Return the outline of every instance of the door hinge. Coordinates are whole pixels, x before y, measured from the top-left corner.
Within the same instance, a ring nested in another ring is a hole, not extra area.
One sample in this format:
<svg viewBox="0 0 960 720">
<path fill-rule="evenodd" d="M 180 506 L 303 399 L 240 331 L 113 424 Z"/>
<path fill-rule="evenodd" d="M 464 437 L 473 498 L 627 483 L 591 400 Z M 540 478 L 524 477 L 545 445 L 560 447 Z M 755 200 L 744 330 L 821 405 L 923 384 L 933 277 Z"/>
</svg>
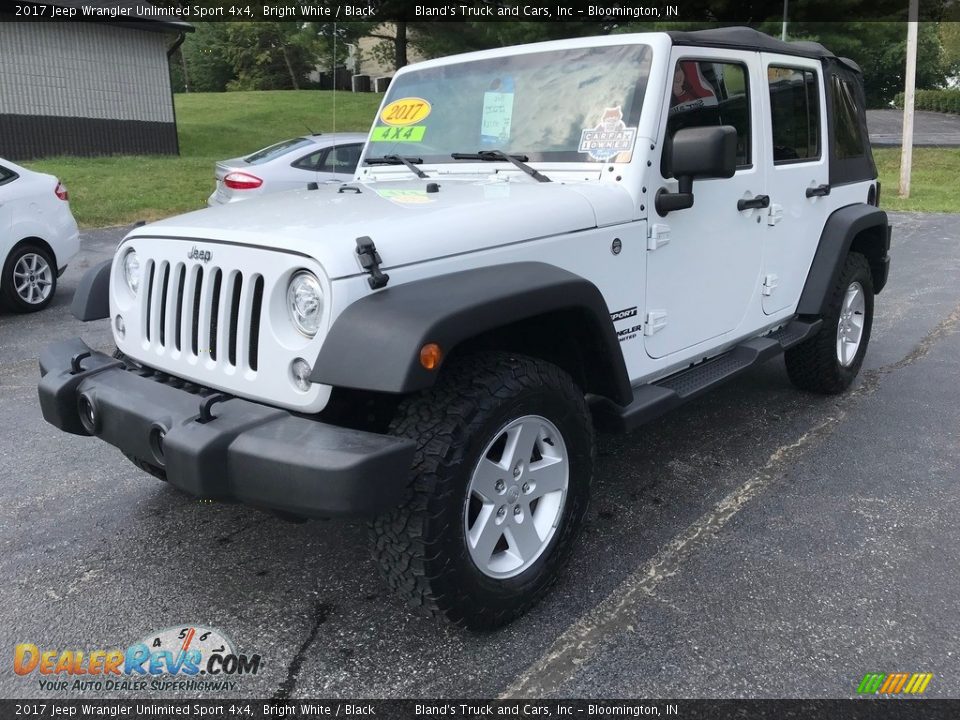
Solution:
<svg viewBox="0 0 960 720">
<path fill-rule="evenodd" d="M 648 311 L 645 318 L 644 331 L 644 336 L 651 336 L 658 331 L 664 328 L 667 324 L 667 312 L 663 310 Z"/>
<path fill-rule="evenodd" d="M 389 280 L 389 275 L 382 273 L 379 266 L 382 261 L 371 238 L 367 236 L 363 236 L 356 239 L 357 248 L 356 252 L 361 266 L 370 276 L 368 279 L 368 283 L 371 288 L 375 290 L 385 287 Z"/>
<path fill-rule="evenodd" d="M 782 220 L 784 215 L 783 206 L 779 204 L 771 204 L 768 211 L 768 215 L 767 224 L 770 226 L 774 226 Z"/>
<path fill-rule="evenodd" d="M 778 275 L 773 274 L 764 275 L 762 287 L 762 295 L 766 296 L 770 296 L 778 285 Z"/>
<path fill-rule="evenodd" d="M 670 242 L 670 226 L 665 224 L 652 224 L 649 229 L 647 247 L 648 251 L 654 251 Z"/>
</svg>

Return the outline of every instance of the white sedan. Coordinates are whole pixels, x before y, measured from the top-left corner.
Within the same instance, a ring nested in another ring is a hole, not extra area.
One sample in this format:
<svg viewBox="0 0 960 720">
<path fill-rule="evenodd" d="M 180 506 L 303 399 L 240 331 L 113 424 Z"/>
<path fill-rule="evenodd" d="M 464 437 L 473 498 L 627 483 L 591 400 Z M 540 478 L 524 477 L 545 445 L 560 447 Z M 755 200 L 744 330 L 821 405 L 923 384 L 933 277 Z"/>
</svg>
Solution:
<svg viewBox="0 0 960 720">
<path fill-rule="evenodd" d="M 0 158 L 0 260 L 3 264 L 0 279 L 0 297 L 8 308 L 16 312 L 32 312 L 40 310 L 50 304 L 56 291 L 57 279 L 65 269 L 68 262 L 79 250 L 78 226 L 70 210 L 67 188 L 54 176 L 31 171 Z"/>
<path fill-rule="evenodd" d="M 207 200 L 209 206 L 231 203 L 274 192 L 296 189 L 306 189 L 310 183 L 344 182 L 353 178 L 367 134 L 357 133 L 334 133 L 325 135 L 315 134 L 291 139 L 270 146 L 247 156 L 217 162 L 215 170 L 216 189 Z"/>
</svg>

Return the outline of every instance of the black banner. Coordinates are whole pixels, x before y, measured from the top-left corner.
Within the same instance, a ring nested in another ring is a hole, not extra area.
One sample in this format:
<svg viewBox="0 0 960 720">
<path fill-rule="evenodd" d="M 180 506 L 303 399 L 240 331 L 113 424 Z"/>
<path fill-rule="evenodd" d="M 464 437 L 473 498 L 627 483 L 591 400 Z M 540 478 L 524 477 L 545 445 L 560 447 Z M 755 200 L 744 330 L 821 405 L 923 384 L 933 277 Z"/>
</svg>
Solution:
<svg viewBox="0 0 960 720">
<path fill-rule="evenodd" d="M 0 700 L 0 716 L 6 720 L 14 718 L 229 718 L 387 718 L 391 720 L 434 718 L 453 720 L 480 718 L 674 718 L 685 720 L 819 719 L 882 720 L 953 718 L 960 712 L 960 700 L 885 699 L 867 698 L 846 700 L 523 700 L 493 701 L 456 699 L 452 700 L 212 700 Z"/>
<path fill-rule="evenodd" d="M 690 23 L 744 23 L 753 25 L 783 20 L 784 0 L 653 0 L 638 2 L 598 0 L 456 0 L 452 2 L 389 0 L 187 0 L 176 4 L 170 0 L 155 0 L 151 3 L 138 3 L 133 0 L 13 0 L 9 11 L 14 19 L 37 21 L 182 21 L 375 22 L 456 22 L 471 21 L 494 22 L 592 22 L 608 24 L 675 22 Z M 790 22 L 907 21 L 909 0 L 787 0 L 787 11 Z M 923 21 L 960 20 L 960 4 L 941 0 L 919 0 L 919 19 Z"/>
</svg>

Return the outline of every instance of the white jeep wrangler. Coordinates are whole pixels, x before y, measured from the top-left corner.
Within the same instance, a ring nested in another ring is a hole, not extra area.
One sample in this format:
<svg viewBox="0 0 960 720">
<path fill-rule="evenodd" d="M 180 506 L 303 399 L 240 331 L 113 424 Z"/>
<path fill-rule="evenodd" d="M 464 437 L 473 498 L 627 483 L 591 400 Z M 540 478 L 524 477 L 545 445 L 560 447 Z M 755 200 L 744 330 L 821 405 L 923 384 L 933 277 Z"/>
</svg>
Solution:
<svg viewBox="0 0 960 720">
<path fill-rule="evenodd" d="M 138 466 L 197 496 L 244 503 L 299 516 L 370 515 L 373 554 L 387 582 L 412 608 L 473 628 L 492 628 L 510 621 L 544 594 L 568 557 L 585 516 L 594 464 L 594 427 L 627 432 L 780 352 L 793 382 L 808 392 L 841 393 L 858 374 L 869 340 L 875 295 L 887 282 L 889 232 L 865 125 L 861 76 L 856 66 L 813 43 L 784 43 L 747 28 L 578 39 L 488 51 L 424 62 L 398 71 L 375 121 L 356 178 L 345 186 L 314 186 L 228 207 L 207 209 L 136 228 L 120 243 L 114 259 L 85 276 L 72 309 L 82 319 L 109 318 L 118 350 L 112 356 L 93 351 L 77 338 L 44 350 L 39 391 L 44 418 L 66 432 L 99 437 L 126 453 Z"/>
</svg>

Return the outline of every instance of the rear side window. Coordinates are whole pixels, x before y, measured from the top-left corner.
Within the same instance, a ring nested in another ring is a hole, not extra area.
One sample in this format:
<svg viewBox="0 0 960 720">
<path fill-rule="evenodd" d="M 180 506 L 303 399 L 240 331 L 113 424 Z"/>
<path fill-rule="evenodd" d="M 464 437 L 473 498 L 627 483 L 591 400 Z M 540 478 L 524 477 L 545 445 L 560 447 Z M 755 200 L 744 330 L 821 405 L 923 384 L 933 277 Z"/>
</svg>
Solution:
<svg viewBox="0 0 960 720">
<path fill-rule="evenodd" d="M 330 149 L 319 169 L 321 172 L 347 174 L 353 174 L 359 161 L 362 146 L 358 144 L 334 147 Z"/>
<path fill-rule="evenodd" d="M 258 151 L 244 158 L 245 162 L 253 165 L 266 163 L 279 157 L 295 149 L 306 147 L 312 144 L 311 140 L 304 138 L 298 138 L 278 143 Z"/>
<path fill-rule="evenodd" d="M 832 107 L 834 122 L 835 146 L 836 158 L 843 159 L 861 157 L 864 153 L 864 144 L 859 119 L 860 114 L 853 88 L 849 82 L 834 75 L 833 82 L 833 96 Z"/>
<path fill-rule="evenodd" d="M 295 168 L 312 171 L 317 171 L 327 150 L 318 150 L 305 156 L 304 156 L 291 164 Z"/>
<path fill-rule="evenodd" d="M 781 164 L 819 159 L 821 150 L 820 135 L 820 113 L 817 74 L 812 70 L 770 65 L 768 69 L 768 81 L 771 105 L 771 121 L 774 164 Z"/>
<path fill-rule="evenodd" d="M 737 130 L 737 167 L 749 167 L 751 163 L 751 130 L 747 75 L 746 69 L 742 64 L 692 60 L 680 60 L 674 69 L 672 91 L 667 126 L 667 146 L 677 130 L 693 127 L 731 125 Z M 661 171 L 664 177 L 670 176 L 667 164 L 669 152 L 664 152 Z"/>
<path fill-rule="evenodd" d="M 3 185 L 7 183 L 11 182 L 18 177 L 17 173 L 16 173 L 9 169 L 2 166 L 0 166 L 0 185 Z"/>
</svg>

